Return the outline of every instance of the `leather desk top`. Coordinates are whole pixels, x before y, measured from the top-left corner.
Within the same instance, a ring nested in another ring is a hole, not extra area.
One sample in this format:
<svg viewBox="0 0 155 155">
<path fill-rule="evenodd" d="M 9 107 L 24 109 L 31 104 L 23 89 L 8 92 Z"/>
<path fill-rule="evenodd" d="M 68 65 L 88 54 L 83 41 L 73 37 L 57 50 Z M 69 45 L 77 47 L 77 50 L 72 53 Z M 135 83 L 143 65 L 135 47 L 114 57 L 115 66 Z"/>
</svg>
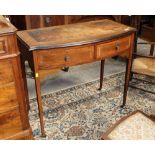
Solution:
<svg viewBox="0 0 155 155">
<path fill-rule="evenodd" d="M 49 27 L 22 31 L 17 31 L 17 35 L 20 41 L 23 42 L 28 49 L 29 51 L 36 50 L 53 48 L 57 48 L 73 46 L 95 43 L 112 39 L 118 38 L 131 33 L 135 31 L 136 31 L 136 29 L 116 22 L 106 19 L 102 20 L 100 20 L 88 22 L 65 25 Z"/>
</svg>

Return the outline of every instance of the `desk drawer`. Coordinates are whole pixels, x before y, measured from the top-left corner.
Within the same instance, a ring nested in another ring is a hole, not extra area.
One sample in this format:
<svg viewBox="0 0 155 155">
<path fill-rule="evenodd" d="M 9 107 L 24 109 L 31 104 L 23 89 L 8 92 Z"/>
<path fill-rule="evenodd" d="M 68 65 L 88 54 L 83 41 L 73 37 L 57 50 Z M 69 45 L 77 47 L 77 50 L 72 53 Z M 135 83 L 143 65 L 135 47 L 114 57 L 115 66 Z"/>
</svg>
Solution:
<svg viewBox="0 0 155 155">
<path fill-rule="evenodd" d="M 0 55 L 3 55 L 7 54 L 8 49 L 7 48 L 7 37 L 0 37 Z"/>
<path fill-rule="evenodd" d="M 102 59 L 115 56 L 119 54 L 123 54 L 121 53 L 126 52 L 130 49 L 131 43 L 131 36 L 126 37 L 122 38 L 121 38 L 113 41 L 101 44 L 96 45 L 96 58 L 98 59 Z"/>
<path fill-rule="evenodd" d="M 69 66 L 77 65 L 80 64 L 93 61 L 94 57 L 94 46 L 79 46 L 81 47 L 76 47 L 66 48 L 56 49 L 45 51 L 41 51 L 37 53 L 38 57 L 39 69 L 43 69 L 58 68 Z"/>
</svg>

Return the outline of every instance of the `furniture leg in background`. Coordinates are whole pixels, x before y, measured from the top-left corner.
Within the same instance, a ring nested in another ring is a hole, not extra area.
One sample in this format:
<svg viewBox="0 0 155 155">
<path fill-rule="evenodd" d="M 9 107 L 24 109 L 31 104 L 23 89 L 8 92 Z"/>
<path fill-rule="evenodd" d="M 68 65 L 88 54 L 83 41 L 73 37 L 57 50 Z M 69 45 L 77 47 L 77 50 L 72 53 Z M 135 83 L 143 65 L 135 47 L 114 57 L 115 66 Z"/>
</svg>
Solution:
<svg viewBox="0 0 155 155">
<path fill-rule="evenodd" d="M 24 82 L 23 82 L 25 94 L 26 94 L 26 99 L 27 103 L 26 101 L 27 105 L 26 104 L 27 108 L 27 111 L 31 110 L 30 109 L 29 101 L 28 97 L 29 99 L 28 95 L 29 97 L 28 93 L 27 82 L 26 78 L 26 74 L 25 69 L 26 71 L 25 66 L 25 62 L 23 57 L 22 59 L 22 53 L 20 56 L 21 59 L 20 59 L 22 71 L 22 78 Z"/>
<path fill-rule="evenodd" d="M 101 90 L 103 85 L 103 81 L 104 73 L 104 68 L 105 60 L 101 60 L 100 73 L 100 86 L 98 90 Z"/>
<path fill-rule="evenodd" d="M 154 51 L 154 47 L 155 45 L 153 44 L 151 44 L 150 52 L 150 56 L 153 56 Z"/>
</svg>

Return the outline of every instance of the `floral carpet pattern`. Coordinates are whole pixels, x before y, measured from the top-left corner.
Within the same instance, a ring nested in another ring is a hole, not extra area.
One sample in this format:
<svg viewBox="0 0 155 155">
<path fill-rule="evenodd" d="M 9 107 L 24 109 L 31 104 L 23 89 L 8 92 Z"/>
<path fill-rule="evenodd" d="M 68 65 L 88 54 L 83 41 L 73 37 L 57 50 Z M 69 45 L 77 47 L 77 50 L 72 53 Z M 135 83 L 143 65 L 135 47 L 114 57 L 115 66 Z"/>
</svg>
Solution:
<svg viewBox="0 0 155 155">
<path fill-rule="evenodd" d="M 99 80 L 97 80 L 70 88 L 42 96 L 43 107 L 44 111 L 45 129 L 47 135 L 46 139 L 57 140 L 65 140 L 69 139 L 76 140 L 96 140 L 100 139 L 101 135 L 110 127 L 117 121 L 121 118 L 138 109 L 149 115 L 155 113 L 155 95 L 144 92 L 133 88 L 129 88 L 127 99 L 127 103 L 125 107 L 121 108 L 120 106 L 122 102 L 124 82 L 124 73 L 117 73 L 117 74 L 105 77 L 104 80 L 103 89 L 100 91 L 98 90 L 99 86 Z M 36 98 L 30 100 L 30 109 L 29 116 L 34 138 L 39 140 L 40 139 L 45 139 L 41 137 L 39 120 L 37 104 Z M 148 84 L 133 80 L 133 84 L 143 88 L 155 91 L 154 86 Z M 141 77 L 146 79 L 149 77 Z M 155 80 L 150 78 L 149 78 L 149 80 Z"/>
</svg>

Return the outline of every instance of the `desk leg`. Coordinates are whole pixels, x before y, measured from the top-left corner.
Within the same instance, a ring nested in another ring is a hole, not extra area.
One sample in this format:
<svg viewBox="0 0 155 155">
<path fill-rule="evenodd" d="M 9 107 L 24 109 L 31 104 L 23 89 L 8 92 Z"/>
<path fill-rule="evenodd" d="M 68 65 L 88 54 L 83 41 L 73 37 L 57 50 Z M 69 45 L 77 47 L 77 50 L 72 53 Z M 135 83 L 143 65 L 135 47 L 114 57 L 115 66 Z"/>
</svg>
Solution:
<svg viewBox="0 0 155 155">
<path fill-rule="evenodd" d="M 103 85 L 103 81 L 104 73 L 104 66 L 105 60 L 101 60 L 100 74 L 100 88 L 97 90 L 101 90 Z"/>
<path fill-rule="evenodd" d="M 44 131 L 44 126 L 43 111 L 42 103 L 41 92 L 41 83 L 39 75 L 38 62 L 37 57 L 37 53 L 35 52 L 33 52 L 34 67 L 35 79 L 35 86 L 37 99 L 38 107 L 39 114 L 40 120 L 40 124 L 42 137 L 46 137 L 45 130 Z"/>
<path fill-rule="evenodd" d="M 124 88 L 123 99 L 123 104 L 121 105 L 122 109 L 125 105 L 126 103 L 127 94 L 129 83 L 130 78 L 131 66 L 132 60 L 131 59 L 127 59 L 126 66 L 125 80 Z"/>
<path fill-rule="evenodd" d="M 43 112 L 42 102 L 41 95 L 41 87 L 40 78 L 39 77 L 35 77 L 35 85 L 37 98 L 38 108 L 39 112 L 40 122 L 41 129 L 42 137 L 46 137 L 46 136 L 44 128 Z"/>
</svg>

